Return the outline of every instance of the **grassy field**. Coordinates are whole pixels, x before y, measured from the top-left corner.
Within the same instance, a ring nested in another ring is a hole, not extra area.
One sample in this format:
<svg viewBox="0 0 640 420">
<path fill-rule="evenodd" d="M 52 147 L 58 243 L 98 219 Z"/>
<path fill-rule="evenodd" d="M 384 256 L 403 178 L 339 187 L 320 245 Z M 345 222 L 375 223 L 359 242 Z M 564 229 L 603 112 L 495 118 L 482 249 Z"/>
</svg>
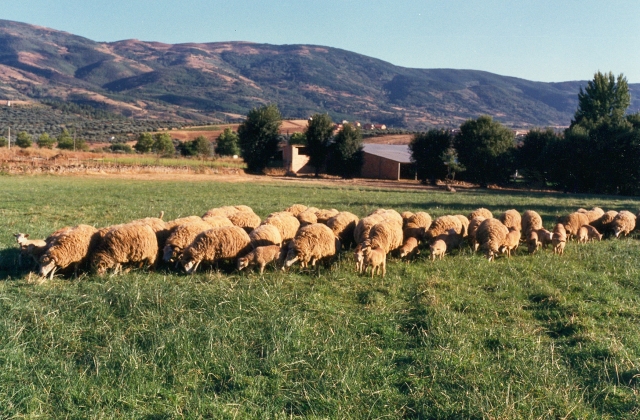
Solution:
<svg viewBox="0 0 640 420">
<path fill-rule="evenodd" d="M 523 253 L 491 263 L 466 249 L 432 264 L 424 254 L 411 264 L 391 259 L 385 279 L 356 276 L 350 254 L 344 254 L 334 268 L 316 273 L 292 272 L 237 273 L 230 266 L 189 276 L 162 268 L 155 272 L 139 271 L 116 277 L 82 276 L 78 279 L 57 278 L 40 286 L 29 283 L 27 267 L 16 267 L 18 253 L 11 233 L 21 231 L 42 238 L 61 226 L 82 223 L 103 226 L 166 212 L 166 219 L 195 214 L 220 205 L 248 204 L 261 216 L 297 203 L 351 211 L 362 216 L 379 207 L 428 212 L 433 216 L 468 212 L 483 205 L 496 214 L 509 208 L 538 210 L 549 228 L 555 217 L 581 207 L 637 211 L 640 201 L 612 197 L 471 191 L 452 193 L 238 183 L 135 181 L 79 178 L 0 176 L 0 418 L 347 418 L 492 419 L 546 418 L 561 419 L 637 419 L 640 413 L 640 242 L 635 238 L 580 245 L 570 242 L 562 258 L 545 251 L 532 257 Z"/>
<path fill-rule="evenodd" d="M 208 159 L 205 160 L 194 158 L 189 159 L 185 158 L 162 158 L 151 156 L 130 155 L 132 156 L 122 155 L 123 156 L 106 157 L 102 159 L 103 162 L 124 165 L 162 166 L 165 167 L 187 167 L 196 168 L 235 168 L 242 169 L 246 168 L 246 164 L 241 159 L 235 160 L 228 158 L 212 160 Z"/>
</svg>

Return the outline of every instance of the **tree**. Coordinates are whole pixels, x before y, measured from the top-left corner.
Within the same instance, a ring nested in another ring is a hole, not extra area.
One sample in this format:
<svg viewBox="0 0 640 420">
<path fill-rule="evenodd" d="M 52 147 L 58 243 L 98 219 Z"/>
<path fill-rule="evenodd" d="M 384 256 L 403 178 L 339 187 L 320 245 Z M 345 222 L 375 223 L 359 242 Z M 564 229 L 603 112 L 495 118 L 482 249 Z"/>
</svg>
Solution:
<svg viewBox="0 0 640 420">
<path fill-rule="evenodd" d="M 63 129 L 63 131 L 58 135 L 56 139 L 57 143 L 57 147 L 60 149 L 73 150 L 74 148 L 74 142 L 67 129 Z"/>
<path fill-rule="evenodd" d="M 464 179 L 472 182 L 476 182 L 485 187 L 491 182 L 502 182 L 508 180 L 513 168 L 511 162 L 515 146 L 514 141 L 514 133 L 490 117 L 491 116 L 481 116 L 476 120 L 470 119 L 461 125 L 460 131 L 454 140 L 454 145 L 458 153 L 460 163 L 466 167 Z"/>
<path fill-rule="evenodd" d="M 4 137 L 0 137 L 0 147 L 7 147 L 8 141 L 6 140 L 8 139 Z"/>
<path fill-rule="evenodd" d="M 630 94 L 627 80 L 621 73 L 616 80 L 612 72 L 605 74 L 598 71 L 594 76 L 593 80 L 589 81 L 585 89 L 580 88 L 578 96 L 579 104 L 571 124 L 571 128 L 576 125 L 581 125 L 589 128 L 597 125 L 604 121 L 607 121 L 614 124 L 618 124 L 623 121 L 626 110 L 630 104 Z"/>
<path fill-rule="evenodd" d="M 159 133 L 154 136 L 154 140 L 152 148 L 152 151 L 157 154 L 166 157 L 175 155 L 175 147 L 172 140 L 170 135 L 167 133 Z"/>
<path fill-rule="evenodd" d="M 43 148 L 52 149 L 54 144 L 55 144 L 55 140 L 54 139 L 50 137 L 48 133 L 44 132 L 38 137 L 37 142 L 38 147 Z"/>
<path fill-rule="evenodd" d="M 449 131 L 440 129 L 433 129 L 423 133 L 415 134 L 409 145 L 412 161 L 415 163 L 418 177 L 425 185 L 429 179 L 434 186 L 437 178 L 444 178 L 447 174 L 447 168 L 443 162 L 442 155 L 452 144 L 453 139 Z"/>
<path fill-rule="evenodd" d="M 517 169 L 521 171 L 524 177 L 531 181 L 542 183 L 543 185 L 552 180 L 551 174 L 554 169 L 556 157 L 549 152 L 556 149 L 554 144 L 563 140 L 562 136 L 558 134 L 548 127 L 546 130 L 536 129 L 530 130 L 524 138 L 522 144 L 516 151 L 516 163 Z"/>
<path fill-rule="evenodd" d="M 152 134 L 148 132 L 140 133 L 137 140 L 136 144 L 134 146 L 135 150 L 140 153 L 147 153 L 151 151 L 154 143 L 154 140 Z"/>
<path fill-rule="evenodd" d="M 232 156 L 240 154 L 240 150 L 238 144 L 238 135 L 233 131 L 229 128 L 225 128 L 225 130 L 219 136 L 217 140 L 215 150 L 214 150 L 217 155 L 224 156 Z"/>
<path fill-rule="evenodd" d="M 304 132 L 307 143 L 307 153 L 309 157 L 309 164 L 315 168 L 315 176 L 318 177 L 320 172 L 326 161 L 329 152 L 329 148 L 333 135 L 333 130 L 334 124 L 331 119 L 327 114 L 315 114 L 309 119 L 307 127 Z"/>
<path fill-rule="evenodd" d="M 329 172 L 347 178 L 352 178 L 360 173 L 364 157 L 362 142 L 362 137 L 359 129 L 354 127 L 350 124 L 345 124 L 342 129 L 336 135 L 331 150 L 330 158 L 328 164 Z"/>
<path fill-rule="evenodd" d="M 299 145 L 306 146 L 307 144 L 307 139 L 304 133 L 302 132 L 297 132 L 292 134 L 289 138 L 289 144 L 292 145 Z"/>
<path fill-rule="evenodd" d="M 211 155 L 211 143 L 203 136 L 199 136 L 192 141 L 194 150 L 196 155 L 202 157 L 207 157 Z"/>
<path fill-rule="evenodd" d="M 257 108 L 252 109 L 248 114 L 246 119 L 238 128 L 239 146 L 244 159 L 250 172 L 261 172 L 277 152 L 279 140 L 279 131 L 282 121 L 281 115 L 276 105 L 272 104 Z"/>
<path fill-rule="evenodd" d="M 454 147 L 450 146 L 450 147 L 446 149 L 440 157 L 440 158 L 447 169 L 446 179 L 453 181 L 455 178 L 456 173 L 464 172 L 466 169 L 463 165 L 459 163 L 457 152 Z"/>
<path fill-rule="evenodd" d="M 32 143 L 32 138 L 27 132 L 23 131 L 18 133 L 15 143 L 18 147 L 22 148 L 26 148 L 31 147 Z"/>
</svg>

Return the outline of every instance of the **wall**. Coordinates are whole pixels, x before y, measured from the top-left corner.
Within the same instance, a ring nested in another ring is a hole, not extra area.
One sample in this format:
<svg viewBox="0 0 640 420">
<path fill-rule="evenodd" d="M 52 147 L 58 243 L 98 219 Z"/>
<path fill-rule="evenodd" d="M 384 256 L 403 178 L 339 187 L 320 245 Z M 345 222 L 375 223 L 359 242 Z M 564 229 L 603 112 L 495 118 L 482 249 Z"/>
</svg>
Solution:
<svg viewBox="0 0 640 420">
<path fill-rule="evenodd" d="M 364 162 L 362 167 L 361 176 L 365 178 L 399 180 L 399 169 L 400 165 L 398 162 L 390 160 L 386 158 L 369 154 L 365 152 L 364 155 Z"/>
<path fill-rule="evenodd" d="M 304 155 L 299 153 L 303 147 L 299 146 L 286 145 L 283 149 L 283 160 L 284 166 L 289 172 L 305 174 L 309 174 L 315 172 L 314 168 L 308 164 L 309 160 L 309 156 Z"/>
</svg>

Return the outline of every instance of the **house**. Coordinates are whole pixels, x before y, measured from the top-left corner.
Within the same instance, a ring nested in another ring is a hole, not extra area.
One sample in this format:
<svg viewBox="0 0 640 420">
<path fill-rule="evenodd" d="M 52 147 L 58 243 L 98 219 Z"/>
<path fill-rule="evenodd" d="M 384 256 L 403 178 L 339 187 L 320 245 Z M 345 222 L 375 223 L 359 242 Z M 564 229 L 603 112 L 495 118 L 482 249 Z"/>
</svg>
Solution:
<svg viewBox="0 0 640 420">
<path fill-rule="evenodd" d="M 309 162 L 309 157 L 306 150 L 308 149 L 303 145 L 292 145 L 288 144 L 282 147 L 282 159 L 284 168 L 290 173 L 299 174 L 311 174 L 315 173 L 314 167 L 308 164 Z"/>
<path fill-rule="evenodd" d="M 403 179 L 416 179 L 417 174 L 415 168 L 415 166 L 411 160 L 411 153 L 408 145 L 365 144 L 364 145 L 364 161 L 361 172 L 361 176 L 365 178 L 384 179 L 396 180 Z"/>
</svg>

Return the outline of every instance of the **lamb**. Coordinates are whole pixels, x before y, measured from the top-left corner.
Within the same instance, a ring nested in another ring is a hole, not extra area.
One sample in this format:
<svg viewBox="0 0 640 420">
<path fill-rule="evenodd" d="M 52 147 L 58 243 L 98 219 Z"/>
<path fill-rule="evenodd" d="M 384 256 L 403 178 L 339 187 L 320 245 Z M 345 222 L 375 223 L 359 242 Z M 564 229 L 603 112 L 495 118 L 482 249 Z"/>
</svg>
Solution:
<svg viewBox="0 0 640 420">
<path fill-rule="evenodd" d="M 553 247 L 554 254 L 562 255 L 563 254 L 567 239 L 566 229 L 562 223 L 557 223 L 554 228 L 552 237 Z"/>
<path fill-rule="evenodd" d="M 339 213 L 339 211 L 335 209 L 319 209 L 321 210 L 317 210 L 315 214 L 317 219 L 317 222 L 320 223 L 326 224 L 327 221 L 331 218 L 335 216 Z"/>
<path fill-rule="evenodd" d="M 379 222 L 383 221 L 383 217 L 378 214 L 373 214 L 363 218 L 359 220 L 354 231 L 354 239 L 356 244 L 361 244 L 369 238 L 370 231 L 373 226 Z"/>
<path fill-rule="evenodd" d="M 511 253 L 516 251 L 518 247 L 520 240 L 521 234 L 520 230 L 516 229 L 515 227 L 511 227 L 503 242 L 503 243 L 499 249 L 500 252 L 507 255 L 508 259 L 511 255 Z"/>
<path fill-rule="evenodd" d="M 264 225 L 273 225 L 279 230 L 283 243 L 288 241 L 294 238 L 297 232 L 300 227 L 300 223 L 297 218 L 288 212 L 279 212 L 277 213 L 273 213 L 266 218 L 262 223 Z"/>
<path fill-rule="evenodd" d="M 283 241 L 280 232 L 276 226 L 270 225 L 260 225 L 249 234 L 251 244 L 254 249 L 258 247 L 266 246 L 275 245 L 281 246 Z"/>
<path fill-rule="evenodd" d="M 636 223 L 636 216 L 632 213 L 625 210 L 621 210 L 616 216 L 610 225 L 613 229 L 615 237 L 618 238 L 622 233 L 625 236 L 635 229 Z"/>
<path fill-rule="evenodd" d="M 541 217 L 536 211 L 530 210 L 526 210 L 523 214 L 521 218 L 521 222 L 522 232 L 524 233 L 525 237 L 528 236 L 531 231 L 536 231 L 543 228 L 543 222 Z"/>
<path fill-rule="evenodd" d="M 460 233 L 456 233 L 454 229 L 450 229 L 450 230 L 440 235 L 439 235 L 434 239 L 438 240 L 442 240 L 446 244 L 446 248 L 449 252 L 454 249 L 459 249 L 463 242 L 463 237 Z"/>
<path fill-rule="evenodd" d="M 328 226 L 318 223 L 300 228 L 290 244 L 283 269 L 291 267 L 295 262 L 300 261 L 301 267 L 306 268 L 310 262 L 313 267 L 320 261 L 328 262 L 332 260 L 340 246 L 339 241 Z"/>
<path fill-rule="evenodd" d="M 548 247 L 547 246 L 552 244 L 552 241 L 553 233 L 543 228 L 536 230 L 541 246 L 544 248 Z"/>
<path fill-rule="evenodd" d="M 32 240 L 28 239 L 30 234 L 16 233 L 14 236 L 20 248 L 20 252 L 18 262 L 19 265 L 22 265 L 22 256 L 30 257 L 37 263 L 40 257 L 46 251 L 47 243 L 45 240 L 38 239 Z"/>
<path fill-rule="evenodd" d="M 608 233 L 613 232 L 612 224 L 614 220 L 618 213 L 619 212 L 611 210 L 604 213 L 601 217 L 594 221 L 589 224 L 596 228 L 600 232 L 604 233 Z"/>
<path fill-rule="evenodd" d="M 531 230 L 525 239 L 526 241 L 528 252 L 531 254 L 535 253 L 541 246 L 542 244 L 540 240 L 539 239 L 538 234 L 536 230 Z"/>
<path fill-rule="evenodd" d="M 479 244 L 476 238 L 477 230 L 481 223 L 486 220 L 483 216 L 478 216 L 472 219 L 471 218 L 468 228 L 467 240 L 475 253 L 478 250 Z"/>
<path fill-rule="evenodd" d="M 354 252 L 354 256 L 356 272 L 360 274 L 361 273 L 363 272 L 364 268 L 364 257 L 363 246 L 362 244 L 358 244 L 355 249 Z"/>
<path fill-rule="evenodd" d="M 300 222 L 300 226 L 304 226 L 315 223 L 318 223 L 318 219 L 315 212 L 319 210 L 313 207 L 308 207 L 305 211 L 301 212 L 296 216 L 297 218 Z"/>
<path fill-rule="evenodd" d="M 589 224 L 586 214 L 578 212 L 573 212 L 566 216 L 558 218 L 557 222 L 563 224 L 566 232 L 567 238 L 570 238 L 577 235 L 579 228 L 584 225 Z"/>
<path fill-rule="evenodd" d="M 469 220 L 476 218 L 488 219 L 493 218 L 492 212 L 485 208 L 478 208 L 470 213 L 468 217 Z"/>
<path fill-rule="evenodd" d="M 500 215 L 499 220 L 509 229 L 513 228 L 518 231 L 522 231 L 522 220 L 521 216 L 518 211 L 514 209 L 511 209 L 506 211 Z"/>
<path fill-rule="evenodd" d="M 187 273 L 194 273 L 202 262 L 209 263 L 213 263 L 223 259 L 236 259 L 247 254 L 251 249 L 251 245 L 249 236 L 245 230 L 236 226 L 224 227 L 213 228 L 199 234 L 189 246 L 184 251 L 181 258 L 181 262 L 184 268 Z"/>
<path fill-rule="evenodd" d="M 349 249 L 354 241 L 354 232 L 359 220 L 355 214 L 346 211 L 340 213 L 326 221 L 326 225 L 331 229 L 335 236 L 339 238 L 343 248 L 345 249 Z"/>
<path fill-rule="evenodd" d="M 369 247 L 375 247 L 383 249 L 387 253 L 397 250 L 403 245 L 403 233 L 400 225 L 396 223 L 387 221 L 383 221 L 373 226 L 369 234 L 369 238 L 364 243 L 364 248 Z"/>
<path fill-rule="evenodd" d="M 602 234 L 599 233 L 596 228 L 590 225 L 582 225 L 578 231 L 577 238 L 578 243 L 586 243 L 592 240 L 597 239 L 599 242 L 602 238 Z"/>
<path fill-rule="evenodd" d="M 400 258 L 410 257 L 415 255 L 419 253 L 418 246 L 418 240 L 413 237 L 408 237 L 404 242 L 402 246 L 399 250 L 399 254 Z"/>
<path fill-rule="evenodd" d="M 175 227 L 167 239 L 163 248 L 163 261 L 167 262 L 176 261 L 180 259 L 183 250 L 190 245 L 199 234 L 212 228 L 211 224 L 201 219 L 199 221 L 183 224 Z"/>
<path fill-rule="evenodd" d="M 40 268 L 39 273 L 42 278 L 46 278 L 48 274 L 51 280 L 57 270 L 63 270 L 72 266 L 77 277 L 78 267 L 86 262 L 97 241 L 97 229 L 91 226 L 82 224 L 72 228 L 65 228 L 58 231 L 51 237 L 47 239 L 48 247 L 40 259 Z"/>
<path fill-rule="evenodd" d="M 297 217 L 299 214 L 307 209 L 307 206 L 300 204 L 293 204 L 293 205 L 284 210 L 285 211 L 291 213 L 293 216 Z"/>
<path fill-rule="evenodd" d="M 114 268 L 114 275 L 122 271 L 122 265 L 129 263 L 138 263 L 141 265 L 146 262 L 148 266 L 153 267 L 156 261 L 158 250 L 158 246 L 156 234 L 150 226 L 143 223 L 136 222 L 115 226 L 108 230 L 91 259 L 92 265 L 96 270 L 99 275 L 103 275 L 109 268 Z"/>
<path fill-rule="evenodd" d="M 373 278 L 376 271 L 384 277 L 386 273 L 386 254 L 384 250 L 378 247 L 370 247 L 363 250 L 364 256 L 364 272 L 366 273 L 367 268 L 371 267 L 371 278 Z"/>
<path fill-rule="evenodd" d="M 491 262 L 495 257 L 495 255 L 499 252 L 499 248 L 502 246 L 509 231 L 508 228 L 497 219 L 490 218 L 492 219 L 485 219 L 480 225 L 476 233 L 476 238 L 487 259 Z"/>
<path fill-rule="evenodd" d="M 446 252 L 447 248 L 445 241 L 442 239 L 437 239 L 430 245 L 431 257 L 431 258 L 434 262 L 436 258 L 440 259 L 444 259 L 443 258 Z"/>
<path fill-rule="evenodd" d="M 439 235 L 445 233 L 451 229 L 454 229 L 458 234 L 462 233 L 463 225 L 458 217 L 449 215 L 439 217 L 434 220 L 429 229 L 425 231 L 424 238 L 425 241 L 431 241 Z"/>
<path fill-rule="evenodd" d="M 244 211 L 239 211 L 228 216 L 227 216 L 233 225 L 243 228 L 247 233 L 249 233 L 256 228 L 261 224 L 261 218 L 252 211 L 246 211 L 242 210 Z"/>
<path fill-rule="evenodd" d="M 238 271 L 253 265 L 258 265 L 260 268 L 260 274 L 263 274 L 265 266 L 270 263 L 279 259 L 282 251 L 282 247 L 278 245 L 268 245 L 257 247 L 246 255 L 238 258 L 237 263 Z"/>
</svg>

